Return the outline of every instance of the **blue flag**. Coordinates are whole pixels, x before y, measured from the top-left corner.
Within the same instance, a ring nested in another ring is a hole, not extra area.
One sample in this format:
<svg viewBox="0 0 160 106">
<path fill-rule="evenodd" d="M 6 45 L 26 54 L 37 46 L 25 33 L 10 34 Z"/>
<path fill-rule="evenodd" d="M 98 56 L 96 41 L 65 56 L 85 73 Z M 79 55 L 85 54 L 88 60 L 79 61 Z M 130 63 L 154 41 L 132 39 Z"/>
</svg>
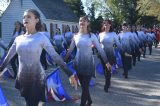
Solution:
<svg viewBox="0 0 160 106">
<path fill-rule="evenodd" d="M 72 100 L 72 98 L 68 95 L 64 89 L 64 87 L 62 85 L 60 75 L 59 76 L 60 72 L 58 71 L 60 71 L 58 67 L 57 69 L 53 71 L 49 76 L 48 74 L 47 81 L 47 87 L 48 95 L 47 99 L 49 100 L 62 101 L 68 100 Z"/>
<path fill-rule="evenodd" d="M 114 54 L 116 58 L 117 65 L 120 67 L 123 67 L 123 65 L 120 53 L 119 52 L 118 48 L 115 48 L 114 50 Z"/>
<path fill-rule="evenodd" d="M 12 70 L 8 68 L 6 68 L 2 71 L 1 75 L 4 77 L 2 78 L 14 78 L 14 74 Z"/>
<path fill-rule="evenodd" d="M 73 67 L 73 61 L 69 61 L 71 62 L 67 63 L 68 68 L 69 68 L 72 73 L 76 74 L 76 71 Z"/>
<path fill-rule="evenodd" d="M 9 106 L 3 93 L 1 87 L 0 90 L 0 106 Z"/>
<path fill-rule="evenodd" d="M 64 49 L 60 54 L 60 55 L 63 59 L 66 55 L 67 51 Z"/>
<path fill-rule="evenodd" d="M 75 75 L 75 79 L 77 80 L 78 84 L 79 86 L 80 84 L 78 80 L 78 78 L 76 72 L 76 71 L 73 67 L 73 61 L 71 61 L 67 64 L 68 66 L 68 67 L 73 74 Z M 89 84 L 90 86 L 94 86 L 95 84 L 93 79 L 91 79 Z"/>
<path fill-rule="evenodd" d="M 112 67 L 111 72 L 112 74 L 116 74 L 117 72 L 116 68 L 116 64 L 113 64 Z"/>
<path fill-rule="evenodd" d="M 4 54 L 0 60 L 0 64 L 2 64 L 2 61 L 3 63 L 5 56 L 6 58 L 6 53 L 4 53 Z"/>
<path fill-rule="evenodd" d="M 95 84 L 94 80 L 92 78 L 89 83 L 90 86 L 94 86 Z"/>
<path fill-rule="evenodd" d="M 96 72 L 101 75 L 104 75 L 104 71 L 103 67 L 101 63 L 98 63 L 96 67 Z"/>
</svg>

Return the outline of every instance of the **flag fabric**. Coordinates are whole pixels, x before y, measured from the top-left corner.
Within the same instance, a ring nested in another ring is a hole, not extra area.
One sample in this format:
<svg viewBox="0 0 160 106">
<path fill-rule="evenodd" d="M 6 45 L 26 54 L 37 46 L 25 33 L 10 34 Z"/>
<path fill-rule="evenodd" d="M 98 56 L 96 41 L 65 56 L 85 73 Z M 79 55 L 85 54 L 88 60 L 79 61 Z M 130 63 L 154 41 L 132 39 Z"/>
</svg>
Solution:
<svg viewBox="0 0 160 106">
<path fill-rule="evenodd" d="M 69 61 L 71 62 L 67 63 L 67 65 L 71 72 L 73 73 L 76 80 L 79 86 L 80 86 L 80 81 L 79 83 L 78 77 L 76 71 L 73 67 L 73 61 Z"/>
<path fill-rule="evenodd" d="M 64 58 L 65 58 L 67 51 L 64 49 L 60 54 L 61 57 Z"/>
<path fill-rule="evenodd" d="M 1 72 L 0 76 L 3 78 L 14 78 L 14 74 L 13 70 L 9 69 L 10 68 L 6 68 Z"/>
<path fill-rule="evenodd" d="M 73 74 L 74 72 L 75 79 L 77 80 L 79 87 L 80 85 L 80 83 L 77 76 L 76 71 L 73 67 L 73 61 L 71 61 L 67 64 L 68 66 L 68 67 Z M 94 80 L 92 79 L 91 79 L 89 84 L 90 86 L 94 86 L 95 84 Z"/>
<path fill-rule="evenodd" d="M 114 74 L 118 73 L 117 72 L 116 68 L 116 64 L 113 64 L 112 67 L 111 73 Z"/>
<path fill-rule="evenodd" d="M 3 93 L 1 87 L 0 88 L 0 106 L 9 106 Z"/>
<path fill-rule="evenodd" d="M 75 74 L 76 76 L 76 71 L 73 67 L 73 61 L 69 61 L 71 62 L 67 63 L 67 65 L 71 72 Z"/>
<path fill-rule="evenodd" d="M 118 48 L 115 48 L 114 50 L 114 54 L 116 58 L 117 65 L 122 68 L 123 66 L 122 59 L 120 54 Z"/>
<path fill-rule="evenodd" d="M 6 53 L 5 52 L 0 60 L 0 64 L 2 64 L 2 61 L 3 63 L 5 56 L 6 58 Z"/>
<path fill-rule="evenodd" d="M 68 95 L 63 86 L 61 82 L 60 73 L 60 69 L 58 68 L 54 70 L 51 74 L 47 76 L 47 90 L 48 94 L 47 97 L 47 101 L 53 100 L 58 101 L 72 100 L 72 98 Z"/>
<path fill-rule="evenodd" d="M 96 72 L 101 75 L 104 75 L 104 71 L 103 67 L 101 63 L 98 63 L 96 67 Z M 117 72 L 116 68 L 116 64 L 113 64 L 112 67 L 111 72 L 112 74 L 116 74 Z"/>
<path fill-rule="evenodd" d="M 104 71 L 103 67 L 101 63 L 98 63 L 96 67 L 96 72 L 101 75 L 104 75 Z"/>
<path fill-rule="evenodd" d="M 89 83 L 89 84 L 91 87 L 95 85 L 95 83 L 93 79 L 91 79 Z"/>
</svg>

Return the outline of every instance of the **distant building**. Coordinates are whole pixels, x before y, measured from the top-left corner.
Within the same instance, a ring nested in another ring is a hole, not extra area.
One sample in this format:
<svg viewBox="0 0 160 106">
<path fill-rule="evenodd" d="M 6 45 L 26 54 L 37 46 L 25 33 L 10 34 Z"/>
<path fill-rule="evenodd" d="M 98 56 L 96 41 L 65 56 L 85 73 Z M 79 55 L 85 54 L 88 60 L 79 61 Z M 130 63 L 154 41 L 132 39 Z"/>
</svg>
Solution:
<svg viewBox="0 0 160 106">
<path fill-rule="evenodd" d="M 1 16 L 0 19 L 0 39 L 2 35 L 2 31 L 1 28 L 2 30 L 1 25 Z"/>
<path fill-rule="evenodd" d="M 53 35 L 55 32 L 56 27 L 61 29 L 61 30 L 63 34 L 66 25 L 69 25 L 71 29 L 71 31 L 74 31 L 75 27 L 77 27 L 78 23 L 78 18 L 70 9 L 67 5 L 68 4 L 65 4 L 63 0 L 11 0 L 10 4 L 4 12 L 1 18 L 2 25 L 1 23 L 2 29 L 2 38 L 6 45 L 8 44 L 11 39 L 13 30 L 14 28 L 14 22 L 17 21 L 21 21 L 22 23 L 22 19 L 23 13 L 25 10 L 30 8 L 38 10 L 41 15 L 42 22 L 46 23 L 48 31 Z"/>
</svg>

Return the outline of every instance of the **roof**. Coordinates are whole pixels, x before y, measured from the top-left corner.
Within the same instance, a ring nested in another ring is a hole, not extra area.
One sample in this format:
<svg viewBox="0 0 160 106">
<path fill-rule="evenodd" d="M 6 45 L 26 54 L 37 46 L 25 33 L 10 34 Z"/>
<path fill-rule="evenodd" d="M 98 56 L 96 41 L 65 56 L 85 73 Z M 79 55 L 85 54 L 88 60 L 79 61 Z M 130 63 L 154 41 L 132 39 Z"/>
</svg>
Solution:
<svg viewBox="0 0 160 106">
<path fill-rule="evenodd" d="M 59 20 L 73 22 L 78 22 L 78 16 L 77 18 L 76 14 L 72 13 L 74 12 L 72 11 L 71 10 L 63 0 L 32 0 L 35 4 L 41 11 L 43 13 L 47 19 L 50 19 Z"/>
</svg>

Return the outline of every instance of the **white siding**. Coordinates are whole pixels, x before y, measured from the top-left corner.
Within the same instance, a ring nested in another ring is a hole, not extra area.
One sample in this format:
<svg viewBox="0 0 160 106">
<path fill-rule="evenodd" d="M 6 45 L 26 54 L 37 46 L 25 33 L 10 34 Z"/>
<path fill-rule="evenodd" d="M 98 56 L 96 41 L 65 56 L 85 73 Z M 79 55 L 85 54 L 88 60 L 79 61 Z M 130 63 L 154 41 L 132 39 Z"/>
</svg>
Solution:
<svg viewBox="0 0 160 106">
<path fill-rule="evenodd" d="M 14 29 L 14 23 L 15 21 L 19 21 L 22 22 L 22 20 L 23 12 L 27 9 L 31 8 L 36 9 L 40 12 L 42 20 L 43 19 L 45 19 L 45 17 L 35 5 L 32 1 L 33 0 L 22 0 L 23 1 L 22 3 L 20 2 L 21 0 L 13 0 L 12 1 L 2 16 L 2 38 L 7 46 L 10 41 L 12 36 L 12 33 Z"/>
<path fill-rule="evenodd" d="M 61 30 L 62 32 L 62 24 L 69 25 L 71 28 L 72 30 L 72 25 L 73 25 L 77 26 L 78 24 L 78 23 L 63 21 L 56 20 L 46 19 L 44 15 L 33 2 L 32 0 L 22 0 L 23 1 L 22 3 L 20 2 L 21 0 L 13 0 L 12 1 L 2 16 L 2 20 L 1 18 L 2 24 L 2 38 L 6 45 L 10 42 L 12 35 L 12 33 L 14 29 L 14 23 L 15 21 L 19 21 L 22 22 L 22 18 L 23 12 L 27 9 L 33 8 L 34 9 L 38 10 L 41 16 L 42 22 L 46 23 L 47 24 L 47 28 L 49 32 L 50 30 L 50 23 L 57 24 L 58 26 Z"/>
<path fill-rule="evenodd" d="M 6 44 L 7 45 L 11 38 L 12 33 L 14 29 L 14 22 L 18 20 L 21 21 L 20 18 L 19 10 L 20 6 L 20 2 L 17 2 L 20 0 L 12 0 L 12 2 L 8 7 L 2 16 L 2 38 Z"/>
</svg>

